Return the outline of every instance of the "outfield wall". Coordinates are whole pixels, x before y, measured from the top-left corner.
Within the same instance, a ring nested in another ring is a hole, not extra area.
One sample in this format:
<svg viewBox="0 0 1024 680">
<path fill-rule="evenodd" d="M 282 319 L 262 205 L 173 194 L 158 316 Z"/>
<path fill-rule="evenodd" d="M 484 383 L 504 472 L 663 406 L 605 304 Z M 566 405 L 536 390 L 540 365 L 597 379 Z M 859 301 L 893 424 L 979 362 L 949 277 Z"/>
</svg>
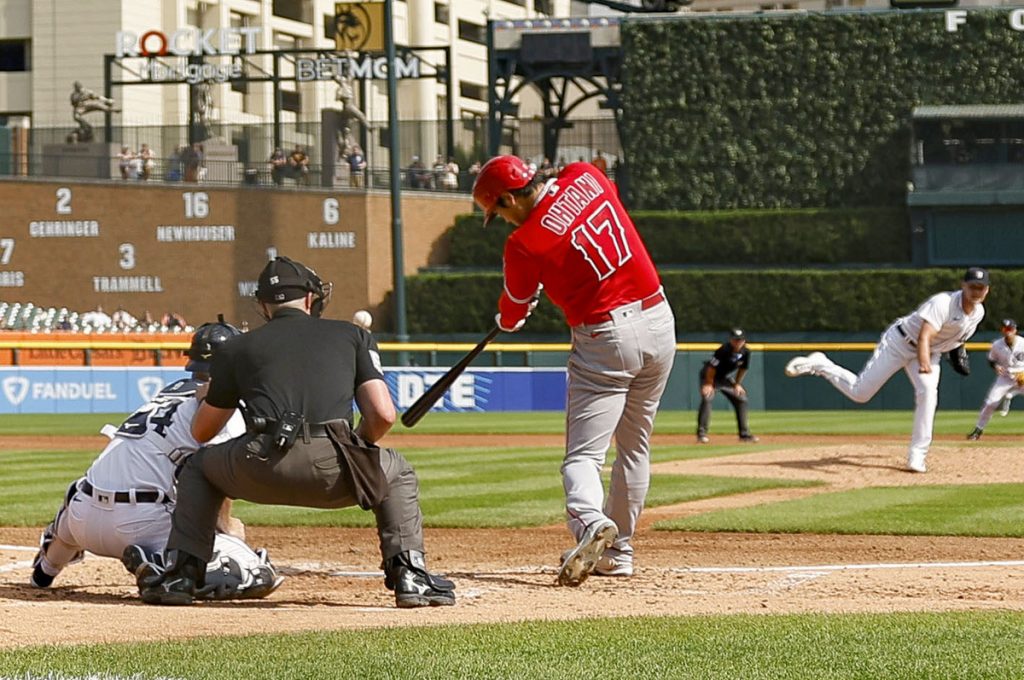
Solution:
<svg viewBox="0 0 1024 680">
<path fill-rule="evenodd" d="M 0 415 L 23 413 L 128 413 L 147 401 L 165 384 L 186 374 L 179 367 L 39 366 L 0 366 Z M 823 380 L 815 378 L 786 379 L 783 366 L 794 356 L 823 348 L 836 363 L 857 369 L 870 357 L 870 344 L 825 346 L 754 346 L 750 369 L 744 381 L 753 410 L 828 410 L 861 409 L 907 410 L 913 408 L 913 392 L 905 376 L 896 374 L 871 402 L 863 406 L 850 402 Z M 468 370 L 445 395 L 436 410 L 484 412 L 505 411 L 557 411 L 565 409 L 565 369 L 568 347 L 562 350 L 526 353 L 543 361 L 531 366 L 483 366 Z M 944 365 L 940 388 L 940 408 L 956 410 L 978 410 L 994 376 L 985 359 L 986 343 L 971 345 L 972 376 L 963 378 Z M 662 404 L 662 409 L 695 411 L 700 403 L 698 373 L 714 346 L 699 349 L 680 349 Z M 453 350 L 436 357 L 442 365 L 429 367 L 389 367 L 385 369 L 389 388 L 399 410 L 407 408 L 469 348 L 458 353 Z M 732 427 L 729 403 L 719 394 L 714 402 L 719 427 Z M 510 361 L 512 352 L 505 345 L 477 362 Z"/>
</svg>

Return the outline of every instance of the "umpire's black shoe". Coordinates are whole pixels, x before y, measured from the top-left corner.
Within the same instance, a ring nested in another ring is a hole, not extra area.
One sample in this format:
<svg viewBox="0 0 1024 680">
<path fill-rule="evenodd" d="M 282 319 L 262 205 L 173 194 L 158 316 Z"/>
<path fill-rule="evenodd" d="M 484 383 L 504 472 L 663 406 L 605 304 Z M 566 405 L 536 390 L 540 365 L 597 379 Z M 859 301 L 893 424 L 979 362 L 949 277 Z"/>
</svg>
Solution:
<svg viewBox="0 0 1024 680">
<path fill-rule="evenodd" d="M 175 605 L 191 605 L 195 598 L 196 591 L 203 586 L 206 566 L 199 558 L 183 551 L 177 551 L 168 570 L 158 579 L 141 589 L 141 598 L 146 604 Z"/>
<path fill-rule="evenodd" d="M 418 551 L 405 551 L 389 559 L 385 565 L 385 586 L 395 592 L 396 604 L 398 608 L 410 608 L 428 606 L 450 606 L 455 604 L 455 583 L 441 576 L 430 574 L 426 569 L 423 553 Z"/>
</svg>

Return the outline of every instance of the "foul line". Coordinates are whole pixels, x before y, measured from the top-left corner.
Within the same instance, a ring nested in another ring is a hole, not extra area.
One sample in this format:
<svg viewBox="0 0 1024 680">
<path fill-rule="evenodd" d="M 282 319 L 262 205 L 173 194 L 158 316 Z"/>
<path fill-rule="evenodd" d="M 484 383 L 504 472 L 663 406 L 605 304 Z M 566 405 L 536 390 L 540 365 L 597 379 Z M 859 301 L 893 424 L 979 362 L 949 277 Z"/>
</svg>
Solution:
<svg viewBox="0 0 1024 680">
<path fill-rule="evenodd" d="M 752 573 L 817 571 L 828 572 L 851 570 L 910 569 L 945 568 L 1013 567 L 1024 566 L 1024 560 L 1004 561 L 946 562 L 896 563 L 855 564 L 841 565 L 809 565 L 758 567 L 675 567 L 670 571 L 682 573 Z"/>
<path fill-rule="evenodd" d="M 35 552 L 39 550 L 39 546 L 30 547 L 26 546 L 8 545 L 0 544 L 0 550 L 9 550 L 31 552 Z"/>
</svg>

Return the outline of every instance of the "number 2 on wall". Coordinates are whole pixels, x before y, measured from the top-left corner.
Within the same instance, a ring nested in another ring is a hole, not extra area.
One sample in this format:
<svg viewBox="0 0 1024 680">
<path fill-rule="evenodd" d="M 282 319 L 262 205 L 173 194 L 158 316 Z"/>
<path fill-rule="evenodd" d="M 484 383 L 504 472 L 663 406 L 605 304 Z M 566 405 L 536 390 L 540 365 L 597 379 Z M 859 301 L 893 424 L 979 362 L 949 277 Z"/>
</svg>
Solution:
<svg viewBox="0 0 1024 680">
<path fill-rule="evenodd" d="M 585 223 L 572 231 L 572 245 L 580 252 L 596 273 L 599 280 L 604 280 L 629 260 L 632 256 L 625 234 L 625 230 L 609 201 L 604 201 L 587 219 Z"/>
</svg>

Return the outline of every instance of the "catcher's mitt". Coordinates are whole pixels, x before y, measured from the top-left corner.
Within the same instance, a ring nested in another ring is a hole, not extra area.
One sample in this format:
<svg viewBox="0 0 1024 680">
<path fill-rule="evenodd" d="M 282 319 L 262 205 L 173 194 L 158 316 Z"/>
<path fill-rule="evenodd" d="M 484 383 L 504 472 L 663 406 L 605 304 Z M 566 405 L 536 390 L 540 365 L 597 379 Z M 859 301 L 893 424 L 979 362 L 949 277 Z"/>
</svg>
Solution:
<svg viewBox="0 0 1024 680">
<path fill-rule="evenodd" d="M 965 345 L 961 345 L 947 353 L 947 357 L 950 364 L 954 371 L 964 376 L 970 375 L 970 366 L 967 351 Z"/>
</svg>

